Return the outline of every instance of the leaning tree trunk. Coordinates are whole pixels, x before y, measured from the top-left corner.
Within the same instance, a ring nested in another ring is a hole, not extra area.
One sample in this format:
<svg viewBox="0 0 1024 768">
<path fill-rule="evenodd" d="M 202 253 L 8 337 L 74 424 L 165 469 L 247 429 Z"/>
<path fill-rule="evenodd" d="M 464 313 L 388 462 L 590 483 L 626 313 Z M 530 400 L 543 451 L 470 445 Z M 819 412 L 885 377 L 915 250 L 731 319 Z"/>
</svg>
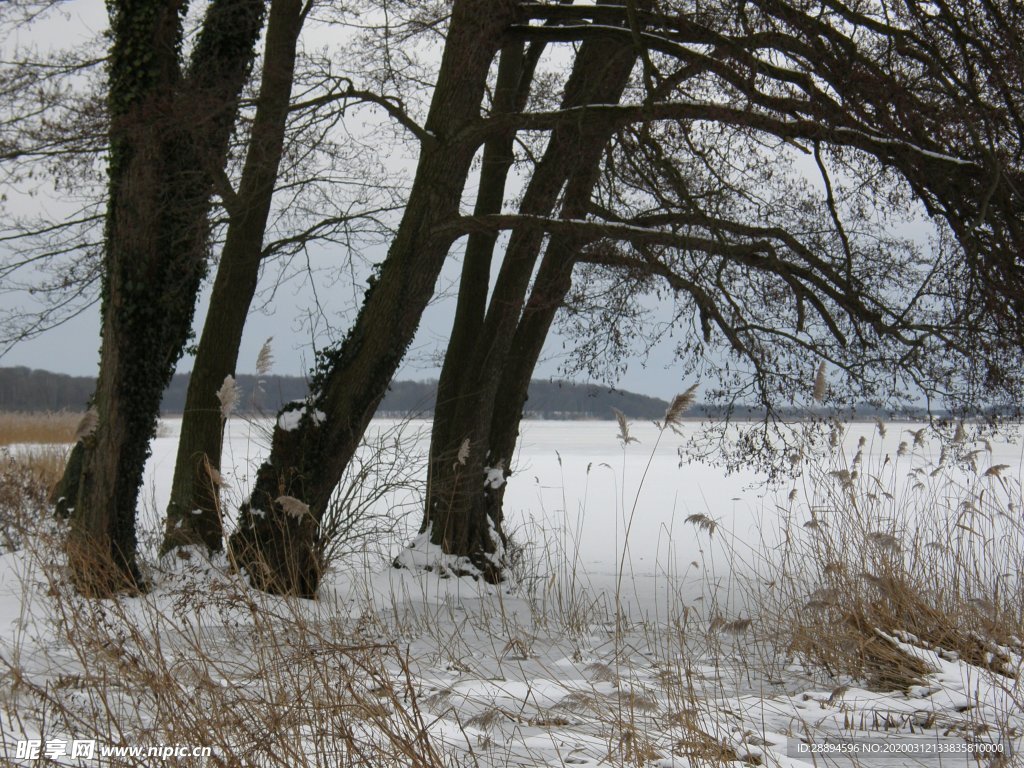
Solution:
<svg viewBox="0 0 1024 768">
<path fill-rule="evenodd" d="M 494 452 L 490 436 L 498 389 L 506 375 L 504 367 L 543 240 L 541 229 L 524 227 L 512 233 L 485 320 L 472 327 L 472 346 L 448 349 L 442 373 L 458 381 L 449 388 L 459 396 L 443 410 L 436 412 L 431 444 L 431 474 L 422 529 L 445 553 L 466 558 L 488 581 L 502 578 L 504 537 L 501 499 L 511 451 L 507 456 Z M 525 193 L 519 212 L 544 218 L 553 212 L 564 187 L 563 218 L 583 217 L 610 128 L 593 118 L 568 120 L 556 129 Z M 637 58 L 631 46 L 598 38 L 582 44 L 563 98 L 563 108 L 618 102 Z M 522 393 L 524 399 L 532 364 Z"/>
<path fill-rule="evenodd" d="M 100 596 L 141 584 L 135 560 L 135 512 L 150 441 L 154 433 L 163 389 L 170 379 L 190 331 L 195 300 L 205 268 L 212 167 L 223 167 L 237 109 L 237 97 L 248 74 L 263 15 L 262 0 L 215 0 L 208 9 L 187 77 L 181 77 L 178 59 L 185 6 L 151 0 L 132 3 L 112 3 L 112 35 L 108 105 L 110 116 L 109 196 L 104 264 L 100 373 L 94 403 L 98 418 L 97 430 L 84 441 L 78 480 L 62 483 L 75 497 L 67 546 L 71 578 L 82 593 Z"/>
<path fill-rule="evenodd" d="M 461 363 L 473 354 L 477 334 L 485 316 L 492 260 L 498 233 L 485 231 L 470 233 L 464 256 L 454 322 L 438 384 L 431 443 L 443 446 L 460 446 L 464 438 L 455 422 L 466 381 L 461 374 Z M 539 52 L 538 48 L 532 46 L 527 56 L 522 43 L 511 43 L 502 48 L 492 112 L 505 113 L 522 110 L 527 100 Z M 485 143 L 474 216 L 501 213 L 507 177 L 514 160 L 514 130 L 491 138 Z M 448 464 L 458 465 L 458 447 L 450 452 L 431 452 L 428 468 L 428 499 L 450 496 L 435 487 L 435 483 L 450 482 L 452 471 Z M 479 549 L 469 542 L 490 540 L 488 530 L 474 530 L 470 523 L 459 527 L 467 539 L 451 543 L 457 552 Z M 430 524 L 426 515 L 421 532 Z"/>
<path fill-rule="evenodd" d="M 297 41 L 303 22 L 302 0 L 272 0 L 268 20 L 262 81 L 246 158 L 238 191 L 227 207 L 230 219 L 205 322 L 189 382 L 161 553 L 166 553 L 175 547 L 199 543 L 211 552 L 223 549 L 219 488 L 224 420 L 217 394 L 227 375 L 234 374 L 246 318 L 257 286 L 265 232 L 282 154 L 294 71 Z"/>
<path fill-rule="evenodd" d="M 512 463 L 531 379 L 554 319 L 572 287 L 572 273 L 582 242 L 570 237 L 556 237 L 551 240 L 545 251 L 535 284 L 516 330 L 490 407 L 491 417 L 488 444 L 490 460 L 502 473 L 490 475 L 490 481 L 480 493 L 479 503 L 490 517 L 500 523 L 504 518 L 503 502 L 508 479 L 513 475 Z"/>
<path fill-rule="evenodd" d="M 421 146 L 421 154 L 409 199 L 397 232 L 376 280 L 372 283 L 352 330 L 341 345 L 322 353 L 313 380 L 310 405 L 300 412 L 286 407 L 278 417 L 270 458 L 260 467 L 251 499 L 242 507 L 238 529 L 229 542 L 229 553 L 236 567 L 246 570 L 253 586 L 279 594 L 313 595 L 321 577 L 315 530 L 334 491 L 418 327 L 454 237 L 439 233 L 439 226 L 458 217 L 460 199 L 479 141 L 464 134 L 479 120 L 490 64 L 519 4 L 516 0 L 456 0 Z"/>
</svg>

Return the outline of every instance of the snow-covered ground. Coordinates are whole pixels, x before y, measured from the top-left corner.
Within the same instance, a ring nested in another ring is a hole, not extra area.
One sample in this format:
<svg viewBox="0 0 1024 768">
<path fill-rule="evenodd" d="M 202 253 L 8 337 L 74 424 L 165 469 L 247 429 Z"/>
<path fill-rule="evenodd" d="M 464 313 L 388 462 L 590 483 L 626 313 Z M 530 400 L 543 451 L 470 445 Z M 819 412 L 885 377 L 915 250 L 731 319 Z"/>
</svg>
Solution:
<svg viewBox="0 0 1024 768">
<path fill-rule="evenodd" d="M 97 739 L 100 745 L 210 744 L 213 758 L 72 757 L 55 749 L 51 765 L 413 765 L 413 752 L 447 765 L 848 765 L 984 765 L 972 740 L 1020 750 L 1023 730 L 1020 645 L 1005 648 L 1013 674 L 995 674 L 903 634 L 890 640 L 932 670 L 906 691 L 868 691 L 860 680 L 835 679 L 801 664 L 765 634 L 760 606 L 778 546 L 816 520 L 823 491 L 808 474 L 768 489 L 753 472 L 726 474 L 719 468 L 680 461 L 681 437 L 640 422 L 630 427 L 639 442 L 622 447 L 613 422 L 527 422 L 506 500 L 506 526 L 520 546 L 514 582 L 497 586 L 388 567 L 419 525 L 414 496 L 404 486 L 380 502 L 375 511 L 408 510 L 402 526 L 336 560 L 316 602 L 280 600 L 253 593 L 219 562 L 155 560 L 160 515 L 169 494 L 178 424 L 168 420 L 154 444 L 140 511 L 140 540 L 155 588 L 145 597 L 86 604 L 62 585 L 59 556 L 45 550 L 0 555 L 0 638 L 3 746 L 9 765 L 39 764 L 17 756 L 18 743 Z M 878 521 L 881 531 L 920 490 L 941 456 L 937 443 L 913 444 L 916 426 L 889 424 L 884 439 L 873 424 L 855 424 L 843 435 L 841 452 L 856 471 L 858 449 L 874 459 L 895 513 Z M 227 426 L 227 503 L 241 499 L 266 448 L 265 425 L 234 420 Z M 964 487 L 1020 475 L 1021 446 L 995 438 L 950 470 Z M 425 450 L 429 423 L 401 424 L 403 462 Z M 224 708 L 267 716 L 260 728 L 225 724 Z M 962 504 L 952 489 L 927 496 L 925 507 Z M 400 424 L 380 421 L 372 429 L 388 446 Z M 853 739 L 854 759 L 840 756 L 828 740 Z M 1010 466 L 985 477 L 986 467 Z"/>
</svg>

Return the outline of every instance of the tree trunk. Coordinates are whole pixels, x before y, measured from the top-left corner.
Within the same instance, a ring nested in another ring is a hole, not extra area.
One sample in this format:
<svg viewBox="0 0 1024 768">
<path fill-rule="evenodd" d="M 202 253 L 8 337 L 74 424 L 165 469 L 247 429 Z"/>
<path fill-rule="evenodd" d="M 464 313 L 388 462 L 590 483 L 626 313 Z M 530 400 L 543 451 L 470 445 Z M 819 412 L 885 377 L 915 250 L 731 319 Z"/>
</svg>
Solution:
<svg viewBox="0 0 1024 768">
<path fill-rule="evenodd" d="M 301 0 L 273 0 L 270 8 L 261 87 L 245 163 L 237 195 L 228 205 L 230 220 L 204 327 L 189 382 L 161 553 L 180 545 L 201 544 L 210 552 L 222 550 L 223 542 L 218 478 L 220 469 L 224 421 L 216 393 L 228 375 L 234 374 L 245 322 L 257 285 L 265 231 L 282 154 L 294 70 L 296 47 L 303 20 Z"/>
<path fill-rule="evenodd" d="M 323 507 L 314 507 L 307 500 L 323 498 L 323 491 L 316 487 L 325 446 L 322 413 L 293 403 L 282 409 L 274 429 L 270 456 L 259 468 L 253 492 L 240 511 L 238 530 L 229 538 L 228 553 L 235 568 L 245 570 L 253 587 L 270 593 L 310 598 L 315 596 L 322 570 L 316 533 Z"/>
<path fill-rule="evenodd" d="M 501 579 L 505 539 L 501 501 L 511 453 L 495 453 L 491 438 L 491 424 L 510 349 L 524 305 L 526 292 L 543 242 L 541 230 L 526 227 L 513 231 L 484 321 L 477 320 L 471 328 L 453 328 L 453 338 L 466 333 L 473 345 L 449 347 L 443 370 L 459 382 L 449 387 L 459 397 L 435 414 L 431 445 L 431 477 L 421 531 L 429 531 L 431 543 L 440 546 L 445 553 L 465 557 L 490 581 Z M 564 218 L 582 217 L 597 174 L 597 168 L 611 129 L 595 118 L 582 120 L 573 119 L 556 128 L 523 197 L 519 212 L 543 217 L 550 216 L 567 181 L 566 200 L 582 200 L 579 209 L 563 203 Z M 563 108 L 618 102 L 637 58 L 633 48 L 598 38 L 582 43 L 562 103 Z M 532 369 L 530 365 L 522 393 L 523 400 Z"/>
<path fill-rule="evenodd" d="M 493 254 L 497 238 L 497 232 L 479 232 L 469 235 L 464 258 L 454 322 L 444 362 L 439 377 L 431 441 L 441 446 L 456 446 L 455 450 L 431 452 L 428 471 L 428 497 L 450 497 L 455 488 L 431 490 L 435 483 L 451 482 L 453 471 L 446 463 L 457 463 L 458 447 L 465 436 L 458 434 L 458 426 L 455 422 L 466 381 L 462 375 L 461 364 L 472 355 L 476 342 L 476 334 L 484 320 Z M 508 173 L 514 160 L 514 132 L 487 140 L 484 148 L 479 188 L 473 214 L 479 216 L 501 212 Z M 494 113 L 521 110 L 525 105 L 536 62 L 536 52 L 532 50 L 528 62 L 524 56 L 524 48 L 522 43 L 506 45 L 502 50 L 493 109 Z M 496 551 L 503 542 L 491 542 L 487 530 L 470 532 L 472 525 L 462 526 L 467 536 L 459 551 Z M 430 524 L 424 516 L 423 531 Z M 485 567 L 491 562 L 486 559 L 482 562 Z"/>
<path fill-rule="evenodd" d="M 84 442 L 80 440 L 71 448 L 62 476 L 52 490 L 48 501 L 54 505 L 55 518 L 68 519 L 76 501 L 85 450 Z"/>
<path fill-rule="evenodd" d="M 109 196 L 103 284 L 101 364 L 96 396 L 98 428 L 85 442 L 67 546 L 72 579 L 83 594 L 101 596 L 142 583 L 135 561 L 135 511 L 150 441 L 155 431 L 160 401 L 190 331 L 195 298 L 204 274 L 213 168 L 223 168 L 237 109 L 237 97 L 248 74 L 263 17 L 262 0 L 218 0 L 208 8 L 187 77 L 182 80 L 178 59 L 185 6 L 152 0 L 112 5 L 112 36 L 108 105 L 110 114 Z"/>
<path fill-rule="evenodd" d="M 315 549 L 315 531 L 300 531 L 296 540 L 285 507 L 296 508 L 295 501 L 308 507 L 311 520 L 318 522 L 416 331 L 453 239 L 436 233 L 437 225 L 457 217 L 460 199 L 478 144 L 458 135 L 479 119 L 489 69 L 504 32 L 513 20 L 518 4 L 515 0 L 456 0 L 428 119 L 418 167 L 404 215 L 376 280 L 372 281 L 355 324 L 342 344 L 321 354 L 313 380 L 310 406 L 296 426 L 291 423 L 287 406 L 276 424 L 271 455 L 260 469 L 252 499 L 242 508 L 238 530 L 229 540 L 229 553 L 237 568 L 246 570 L 253 585 L 276 593 L 312 595 L 319 580 L 319 564 Z M 284 505 L 278 499 L 290 497 Z"/>
<path fill-rule="evenodd" d="M 501 477 L 492 474 L 490 485 L 482 494 L 492 519 L 503 520 L 503 501 L 508 478 L 513 474 L 512 462 L 531 379 L 554 319 L 572 286 L 572 273 L 581 243 L 571 238 L 553 238 L 546 249 L 533 289 L 515 333 L 491 407 L 491 416 L 488 445 L 492 463 L 503 471 Z"/>
</svg>

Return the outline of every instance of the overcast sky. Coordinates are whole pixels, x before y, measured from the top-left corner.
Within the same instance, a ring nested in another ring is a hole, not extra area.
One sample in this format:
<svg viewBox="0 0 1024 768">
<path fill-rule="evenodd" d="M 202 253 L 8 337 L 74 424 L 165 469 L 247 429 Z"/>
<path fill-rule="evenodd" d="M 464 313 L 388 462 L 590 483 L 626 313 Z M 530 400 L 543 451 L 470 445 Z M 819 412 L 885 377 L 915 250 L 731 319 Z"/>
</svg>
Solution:
<svg viewBox="0 0 1024 768">
<path fill-rule="evenodd" d="M 309 324 L 310 310 L 318 301 L 326 304 L 335 339 L 346 331 L 366 287 L 357 275 L 356 283 L 326 287 L 320 284 L 316 298 L 307 281 L 293 280 L 279 288 L 268 305 L 251 313 L 240 352 L 238 373 L 253 372 L 258 351 L 268 337 L 273 337 L 274 373 L 282 375 L 305 375 L 313 363 L 313 345 Z M 0 366 L 20 365 L 75 375 L 97 375 L 99 336 L 98 306 L 67 323 L 37 338 L 19 344 L 0 359 Z M 457 257 L 450 259 L 438 283 L 439 292 L 449 294 L 437 300 L 426 312 L 419 333 L 396 377 L 400 379 L 436 378 L 439 371 L 439 360 L 450 332 L 455 301 L 454 294 L 459 265 Z M 47 38 L 15 30 L 13 40 L 45 46 L 49 41 L 61 47 L 91 38 L 105 29 L 107 21 L 102 0 L 78 0 L 61 6 L 61 12 L 47 20 Z M 635 357 L 627 362 L 627 371 L 615 384 L 625 389 L 670 399 L 690 382 L 683 382 L 672 357 L 671 342 L 658 346 L 648 360 Z M 559 371 L 566 349 L 572 346 L 553 332 L 536 375 L 545 378 L 563 378 Z M 195 327 L 198 336 L 207 310 L 208 284 L 197 309 Z M 0 295 L 3 306 L 11 307 L 28 299 Z M 188 356 L 179 363 L 178 371 L 189 371 L 193 360 Z M 320 256 L 329 264 L 337 255 L 326 252 Z M 328 339 L 320 321 L 319 344 Z M 370 255 L 368 261 L 379 260 L 384 254 Z M 472 183 L 466 191 L 471 199 Z M 263 287 L 273 278 L 268 274 Z"/>
<path fill-rule="evenodd" d="M 253 372 L 258 351 L 267 338 L 273 337 L 274 374 L 302 376 L 309 372 L 313 359 L 313 346 L 305 319 L 313 298 L 308 287 L 287 283 L 277 291 L 275 300 L 265 310 L 252 312 L 247 323 L 239 358 L 238 373 Z M 99 356 L 99 315 L 97 306 L 90 311 L 35 339 L 21 343 L 0 359 L 0 366 L 24 366 L 75 375 L 96 375 Z M 401 379 L 436 378 L 439 372 L 439 360 L 450 332 L 455 303 L 452 295 L 435 302 L 426 312 L 418 334 L 396 378 Z M 686 388 L 673 358 L 671 342 L 656 347 L 648 361 L 636 356 L 627 361 L 628 370 L 617 382 L 619 388 L 668 399 Z M 563 378 L 558 368 L 563 361 L 563 338 L 553 333 L 546 346 L 543 362 L 538 366 L 536 377 Z M 457 259 L 451 259 L 439 282 L 439 287 L 451 294 L 458 267 Z M 199 329 L 206 314 L 208 294 L 206 289 L 197 312 L 196 325 Z M 178 371 L 190 371 L 192 358 L 186 356 L 179 364 Z M 336 287 L 336 292 L 352 297 L 351 286 L 344 288 Z M 336 316 L 334 324 L 344 329 L 344 320 Z M 354 302 L 349 300 L 345 309 L 354 310 Z"/>
</svg>

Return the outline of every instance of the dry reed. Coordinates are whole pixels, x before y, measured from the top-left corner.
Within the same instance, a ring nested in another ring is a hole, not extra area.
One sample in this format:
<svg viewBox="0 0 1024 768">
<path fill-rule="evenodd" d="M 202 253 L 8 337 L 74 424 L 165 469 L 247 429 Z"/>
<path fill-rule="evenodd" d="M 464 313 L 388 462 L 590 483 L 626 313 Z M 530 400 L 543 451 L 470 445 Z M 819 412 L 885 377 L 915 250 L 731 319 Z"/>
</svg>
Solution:
<svg viewBox="0 0 1024 768">
<path fill-rule="evenodd" d="M 75 442 L 76 432 L 84 414 L 64 411 L 44 413 L 10 412 L 0 412 L 0 446 L 18 444 L 69 444 Z"/>
<path fill-rule="evenodd" d="M 880 690 L 904 689 L 932 671 L 904 647 L 905 643 L 951 654 L 993 675 L 1015 677 L 1010 656 L 1021 654 L 1024 635 L 1024 523 L 1020 518 L 1021 486 L 1004 465 L 978 466 L 976 452 L 967 452 L 972 461 L 954 461 L 953 448 L 944 449 L 936 463 L 914 454 L 902 442 L 896 453 L 864 457 L 860 446 L 852 464 L 841 453 L 805 463 L 805 494 L 792 493 L 785 508 L 781 544 L 769 553 L 760 573 L 761 585 L 752 599 L 761 605 L 763 626 L 778 626 L 777 645 L 833 678 L 851 675 Z M 926 429 L 910 430 L 915 448 L 924 447 Z"/>
</svg>

